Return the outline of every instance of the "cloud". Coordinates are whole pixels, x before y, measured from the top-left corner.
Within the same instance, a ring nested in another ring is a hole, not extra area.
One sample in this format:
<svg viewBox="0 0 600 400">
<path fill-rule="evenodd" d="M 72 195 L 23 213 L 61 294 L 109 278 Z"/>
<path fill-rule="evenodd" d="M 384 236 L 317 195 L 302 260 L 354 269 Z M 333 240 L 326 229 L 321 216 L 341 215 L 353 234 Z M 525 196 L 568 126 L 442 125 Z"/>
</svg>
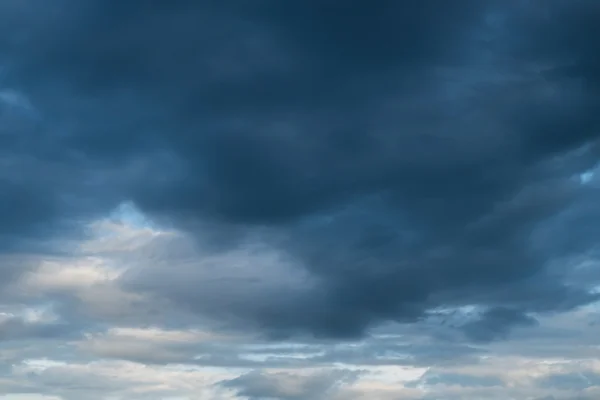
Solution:
<svg viewBox="0 0 600 400">
<path fill-rule="evenodd" d="M 24 314 L 0 313 L 0 340 L 2 341 L 29 339 L 34 338 L 39 339 L 52 338 L 64 335 L 70 331 L 68 325 L 64 324 L 49 312 L 45 310 L 37 310 L 27 309 Z"/>
<path fill-rule="evenodd" d="M 571 398 L 596 396 L 597 388 L 576 379 L 599 371 L 589 358 L 597 356 L 599 203 L 600 107 L 597 6 L 593 0 L 531 2 L 521 1 L 431 0 L 414 3 L 391 1 L 217 1 L 4 0 L 0 6 L 0 359 L 18 375 L 13 391 L 71 398 L 114 396 L 186 396 L 198 388 L 185 378 L 164 392 L 136 379 L 109 383 L 110 367 L 135 372 L 146 364 L 155 381 L 176 364 L 228 370 L 202 396 L 313 397 L 332 388 L 327 398 Z M 386 373 L 408 367 L 425 375 L 392 383 Z M 25 363 L 45 356 L 64 364 L 40 367 Z M 338 371 L 369 369 L 350 383 Z M 522 365 L 537 366 L 535 377 L 525 378 Z M 570 360 L 564 370 L 547 366 L 561 358 Z M 65 359 L 46 348 L 60 343 Z M 309 368 L 338 372 L 309 374 Z M 475 365 L 487 373 L 466 370 Z M 77 386 L 89 377 L 90 387 Z"/>
<path fill-rule="evenodd" d="M 591 387 L 600 386 L 600 375 L 593 371 L 582 371 L 573 373 L 553 374 L 543 378 L 541 384 L 550 388 L 583 390 Z"/>
<path fill-rule="evenodd" d="M 210 392 L 210 386 L 231 375 L 220 371 L 208 371 L 168 369 L 159 369 L 129 362 L 116 361 L 108 362 L 75 363 L 55 362 L 51 360 L 37 359 L 31 359 L 17 365 L 12 368 L 10 386 L 6 384 L 8 389 L 17 393 L 29 393 L 38 391 L 64 399 L 101 399 L 107 396 L 124 396 L 135 399 L 154 398 L 165 398 L 174 397 L 178 394 L 189 395 L 204 395 L 209 399 L 215 399 Z"/>
<path fill-rule="evenodd" d="M 497 386 L 505 386 L 504 382 L 495 376 L 476 376 L 450 373 L 444 374 L 432 374 L 426 373 L 417 381 L 412 382 L 408 385 L 417 387 L 418 385 L 433 386 L 440 384 L 451 385 L 456 385 L 464 387 L 483 387 L 485 388 Z"/>
<path fill-rule="evenodd" d="M 508 309 L 497 308 L 486 311 L 478 320 L 469 322 L 462 327 L 465 331 L 468 337 L 477 341 L 484 341 L 493 339 L 507 334 L 507 331 L 515 326 L 535 326 L 538 322 L 533 318 L 514 310 Z"/>
<path fill-rule="evenodd" d="M 231 380 L 222 382 L 223 386 L 236 390 L 238 396 L 252 400 L 256 399 L 291 400 L 297 400 L 327 398 L 332 395 L 332 391 L 341 383 L 347 383 L 356 379 L 357 374 L 349 371 L 321 371 L 307 375 L 295 375 L 283 372 L 266 374 L 259 371 L 254 371 Z"/>
<path fill-rule="evenodd" d="M 518 3 L 460 1 L 452 6 L 438 1 L 416 6 L 383 1 L 367 6 L 353 1 L 343 6 L 310 1 L 294 6 L 268 1 L 252 6 L 233 0 L 226 5 L 182 1 L 169 4 L 98 2 L 81 3 L 65 0 L 41 13 L 28 4 L 8 6 L 5 19 L 37 22 L 19 29 L 21 41 L 3 41 L 0 50 L 6 60 L 5 103 L 33 106 L 40 116 L 26 133 L 6 136 L 3 156 L 20 175 L 3 177 L 3 202 L 22 206 L 1 216 L 11 247 L 28 248 L 51 235 L 72 238 L 82 234 L 82 223 L 91 222 L 120 204 L 133 204 L 160 226 L 175 227 L 206 246 L 201 257 L 219 265 L 243 257 L 247 278 L 213 282 L 214 294 L 206 294 L 205 260 L 188 263 L 172 275 L 162 267 L 123 279 L 124 285 L 177 302 L 201 315 L 227 315 L 241 330 L 250 325 L 275 337 L 303 334 L 349 338 L 360 336 L 371 327 L 385 321 L 416 322 L 436 307 L 477 305 L 524 314 L 569 309 L 593 300 L 588 283 L 566 285 L 568 271 L 549 273 L 548 264 L 574 257 L 596 246 L 589 238 L 595 234 L 597 189 L 574 178 L 593 167 L 598 155 L 597 79 L 590 36 L 596 28 L 589 17 L 597 11 L 589 1 L 579 1 L 569 6 L 553 1 L 541 7 Z M 568 35 L 554 36 L 555 27 L 568 30 Z"/>
<path fill-rule="evenodd" d="M 101 334 L 88 334 L 86 339 L 77 344 L 79 349 L 104 359 L 123 359 L 148 364 L 178 364 L 194 363 L 194 351 L 200 343 L 208 341 L 217 342 L 218 337 L 212 337 L 210 333 L 193 331 L 166 331 L 161 329 L 121 328 L 112 328 Z"/>
</svg>

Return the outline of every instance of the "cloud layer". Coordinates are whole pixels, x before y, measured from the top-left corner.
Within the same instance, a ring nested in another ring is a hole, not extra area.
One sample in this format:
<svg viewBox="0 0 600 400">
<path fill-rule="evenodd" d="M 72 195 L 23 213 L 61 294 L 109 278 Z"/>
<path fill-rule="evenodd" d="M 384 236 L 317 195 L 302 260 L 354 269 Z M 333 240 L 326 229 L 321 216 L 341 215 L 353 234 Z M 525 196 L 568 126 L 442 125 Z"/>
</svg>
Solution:
<svg viewBox="0 0 600 400">
<path fill-rule="evenodd" d="M 599 280 L 597 238 L 599 234 L 600 76 L 598 6 L 593 0 L 531 2 L 523 1 L 428 0 L 415 3 L 392 1 L 222 1 L 4 0 L 0 5 L 0 307 L 0 355 L 14 366 L 9 391 L 73 398 L 103 398 L 112 394 L 145 398 L 200 396 L 191 382 L 207 368 L 205 398 L 289 399 L 386 398 L 462 398 L 569 399 L 593 397 L 598 389 L 598 366 L 584 356 L 596 344 L 585 331 L 595 331 Z M 509 360 L 540 369 L 536 376 L 504 376 L 500 364 Z M 41 361 L 44 347 L 59 343 L 70 349 L 70 360 Z M 401 381 L 375 378 L 377 368 L 410 368 L 414 376 Z M 271 354 L 251 354 L 250 347 L 285 346 Z M 477 363 L 492 368 L 484 374 L 468 369 Z M 523 354 L 506 353 L 505 343 L 512 342 Z M 29 343 L 32 353 L 15 351 L 21 341 Z M 580 340 L 586 351 L 562 349 Z M 570 330 L 564 321 L 576 321 L 579 330 Z M 115 368 L 125 371 L 118 379 L 109 371 Z"/>
</svg>

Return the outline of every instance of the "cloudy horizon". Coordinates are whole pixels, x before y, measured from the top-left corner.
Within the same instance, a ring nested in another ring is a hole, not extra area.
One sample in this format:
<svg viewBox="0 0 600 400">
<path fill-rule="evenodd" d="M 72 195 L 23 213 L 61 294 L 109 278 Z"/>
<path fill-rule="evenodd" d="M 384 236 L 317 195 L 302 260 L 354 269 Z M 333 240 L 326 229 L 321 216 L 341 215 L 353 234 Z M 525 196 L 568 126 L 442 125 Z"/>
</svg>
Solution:
<svg viewBox="0 0 600 400">
<path fill-rule="evenodd" d="M 600 3 L 592 0 L 420 0 L 301 0 L 0 0 L 0 400 L 591 400 L 600 398 L 600 71 Z"/>
</svg>

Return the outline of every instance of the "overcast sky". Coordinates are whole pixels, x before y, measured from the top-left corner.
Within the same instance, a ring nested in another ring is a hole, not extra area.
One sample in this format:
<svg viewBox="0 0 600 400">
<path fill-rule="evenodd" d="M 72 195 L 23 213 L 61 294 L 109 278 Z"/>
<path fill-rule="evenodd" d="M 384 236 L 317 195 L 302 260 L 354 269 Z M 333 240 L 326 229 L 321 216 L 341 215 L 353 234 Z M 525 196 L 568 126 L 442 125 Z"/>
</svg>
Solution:
<svg viewBox="0 0 600 400">
<path fill-rule="evenodd" d="M 589 0 L 0 0 L 0 400 L 595 400 L 600 395 L 600 1 Z"/>
</svg>

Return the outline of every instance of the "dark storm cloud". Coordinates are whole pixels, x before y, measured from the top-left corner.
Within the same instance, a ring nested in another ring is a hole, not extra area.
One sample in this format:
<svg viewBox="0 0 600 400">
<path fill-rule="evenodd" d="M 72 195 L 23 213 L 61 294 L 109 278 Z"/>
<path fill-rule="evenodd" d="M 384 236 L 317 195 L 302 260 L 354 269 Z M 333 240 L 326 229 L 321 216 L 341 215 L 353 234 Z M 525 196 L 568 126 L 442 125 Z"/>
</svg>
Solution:
<svg viewBox="0 0 600 400">
<path fill-rule="evenodd" d="M 2 177 L 0 202 L 16 206 L 2 208 L 0 233 L 42 234 L 62 223 L 97 215 L 123 200 L 132 200 L 157 221 L 168 221 L 196 234 L 198 223 L 209 221 L 220 240 L 260 229 L 278 247 L 295 259 L 318 282 L 314 288 L 287 295 L 283 290 L 241 302 L 201 302 L 192 281 L 179 286 L 150 274 L 123 283 L 168 297 L 195 310 L 215 316 L 231 315 L 276 336 L 307 332 L 319 336 L 356 337 L 379 321 L 416 322 L 437 306 L 481 305 L 492 310 L 511 309 L 510 316 L 490 311 L 476 327 L 488 339 L 499 336 L 529 313 L 563 310 L 591 301 L 589 282 L 567 285 L 566 269 L 547 269 L 552 262 L 575 256 L 595 245 L 591 237 L 598 234 L 597 187 L 580 185 L 575 177 L 595 165 L 599 151 L 597 63 L 598 5 L 590 1 L 533 3 L 516 1 L 335 2 L 223 1 L 62 1 L 50 5 L 33 1 L 7 2 L 1 21 L 0 53 L 7 69 L 4 85 L 24 93 L 40 117 L 21 135 L 4 134 L 1 161 L 16 153 L 14 173 Z"/>
</svg>

